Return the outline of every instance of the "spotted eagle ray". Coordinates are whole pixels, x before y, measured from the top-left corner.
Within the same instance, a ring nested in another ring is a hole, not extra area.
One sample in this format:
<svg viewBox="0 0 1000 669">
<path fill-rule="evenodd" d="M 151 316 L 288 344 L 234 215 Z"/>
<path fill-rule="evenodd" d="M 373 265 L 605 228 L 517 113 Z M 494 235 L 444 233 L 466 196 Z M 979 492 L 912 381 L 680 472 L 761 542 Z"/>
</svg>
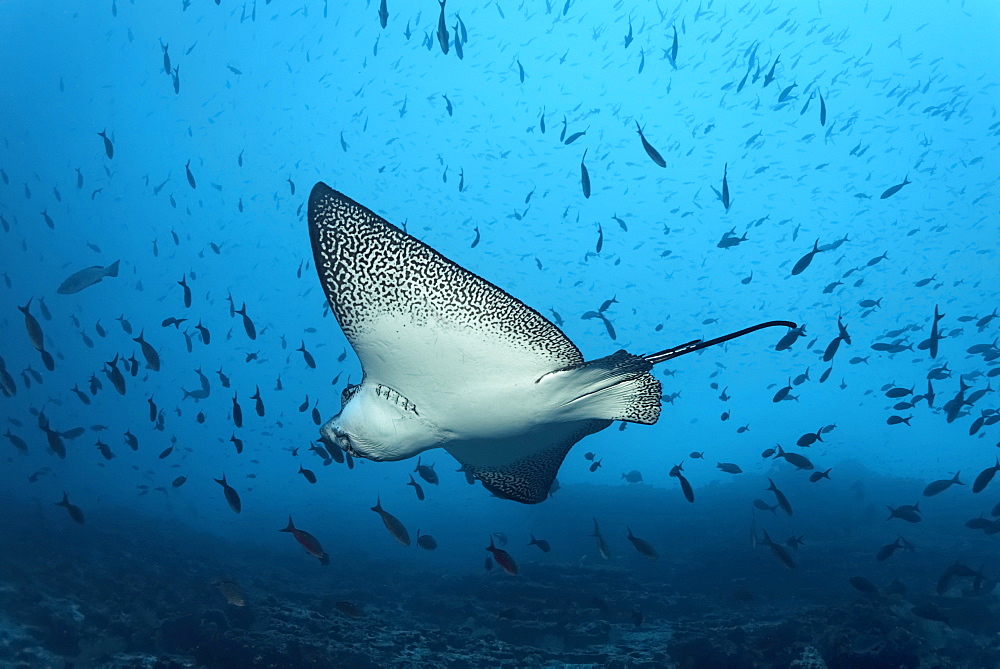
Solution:
<svg viewBox="0 0 1000 669">
<path fill-rule="evenodd" d="M 655 364 L 773 326 L 796 327 L 788 321 L 769 321 L 708 341 L 696 340 L 652 354 L 635 355 L 622 350 L 600 359 L 585 362 L 580 351 L 557 326 L 513 296 L 447 258 L 358 203 L 320 182 L 313 187 L 308 204 L 309 227 L 316 269 L 335 317 L 361 362 L 363 380 L 342 390 L 341 411 L 321 427 L 321 440 L 354 456 L 383 462 L 405 459 L 432 448 L 444 448 L 496 496 L 528 504 L 544 501 L 565 455 L 577 441 L 618 421 L 654 424 L 660 415 L 661 385 L 649 372 Z"/>
</svg>

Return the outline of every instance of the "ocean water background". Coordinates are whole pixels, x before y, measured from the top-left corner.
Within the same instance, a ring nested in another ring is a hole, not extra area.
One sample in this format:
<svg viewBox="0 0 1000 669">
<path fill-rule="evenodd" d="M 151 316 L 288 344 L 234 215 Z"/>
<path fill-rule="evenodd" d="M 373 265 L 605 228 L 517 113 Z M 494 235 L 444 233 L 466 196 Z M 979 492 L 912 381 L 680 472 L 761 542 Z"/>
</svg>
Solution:
<svg viewBox="0 0 1000 669">
<path fill-rule="evenodd" d="M 1000 453 L 996 424 L 969 433 L 976 417 L 994 415 L 998 293 L 996 46 L 1000 13 L 991 3 L 668 3 L 447 3 L 445 14 L 451 41 L 461 16 L 468 41 L 441 53 L 436 2 L 389 3 L 387 27 L 379 26 L 378 3 L 192 2 L 4 3 L 0 214 L 4 216 L 0 352 L 17 385 L 17 395 L 0 399 L 3 428 L 27 441 L 27 456 L 0 440 L 0 491 L 40 534 L 92 542 L 125 517 L 180 527 L 319 571 L 281 529 L 289 513 L 332 554 L 332 573 L 374 560 L 445 573 L 480 572 L 490 532 L 505 532 L 517 559 L 594 562 L 592 518 L 598 517 L 620 563 L 651 579 L 664 578 L 625 542 L 626 525 L 665 552 L 723 562 L 735 554 L 765 578 L 792 579 L 766 550 L 749 546 L 750 521 L 778 536 L 806 535 L 796 560 L 812 578 L 833 578 L 824 551 L 847 547 L 872 554 L 899 531 L 885 528 L 883 508 L 921 501 L 925 524 L 905 527 L 909 540 L 951 553 L 932 563 L 908 556 L 919 574 L 996 551 L 996 540 L 961 526 L 999 501 L 995 489 L 972 495 L 971 480 Z M 424 453 L 442 479 L 420 503 L 406 484 L 416 462 L 327 464 L 307 449 L 319 429 L 299 406 L 307 396 L 325 420 L 337 412 L 343 384 L 360 379 L 360 366 L 328 310 L 311 261 L 304 206 L 311 186 L 321 179 L 546 315 L 564 319 L 563 330 L 591 360 L 623 348 L 639 355 L 777 318 L 805 324 L 806 334 L 787 351 L 774 350 L 785 330 L 767 330 L 657 367 L 665 394 L 677 393 L 655 426 L 614 426 L 577 444 L 559 472 L 560 491 L 538 507 L 502 501 L 467 483 L 445 451 Z M 127 393 L 118 395 L 101 370 L 115 355 L 143 357 L 117 319 L 123 317 L 159 351 L 163 369 L 126 374 Z M 432 553 L 396 545 L 371 510 L 377 498 L 411 529 L 434 534 L 441 547 Z M 70 296 L 55 291 L 73 271 L 121 259 L 121 274 Z M 751 499 L 765 496 L 769 476 L 792 499 L 795 517 L 754 516 Z M 937 400 L 897 411 L 886 387 L 925 393 L 929 371 L 946 363 L 952 376 L 933 382 Z M 61 460 L 48 449 L 34 413 L 42 408 L 56 430 L 87 427 Z M 760 456 L 776 444 L 807 456 L 832 478 L 814 483 L 786 462 Z M 30 300 L 56 367 L 46 372 L 17 308 Z M 981 396 L 950 423 L 941 407 L 959 392 L 959 375 Z M 937 359 L 916 346 L 929 336 L 935 305 L 945 314 Z M 923 501 L 922 486 L 960 471 L 964 485 Z M 853 340 L 826 363 L 823 355 L 841 317 Z M 668 471 L 682 460 L 697 500 L 688 505 Z M 214 479 L 224 474 L 243 499 L 243 511 L 233 515 Z M 69 390 L 93 375 L 104 385 L 87 407 Z M 260 334 L 250 341 L 226 297 L 245 305 Z M 843 240 L 793 277 L 791 267 L 813 247 Z M 87 516 L 77 528 L 56 503 L 65 491 Z M 614 341 L 599 320 L 580 318 L 609 298 Z M 181 391 L 198 387 L 197 367 L 212 380 L 211 395 L 196 403 Z M 774 392 L 808 370 L 792 401 L 772 402 Z M 553 540 L 553 554 L 527 554 L 528 533 Z M 636 123 L 667 164 L 660 168 L 642 149 Z M 798 437 L 836 424 L 809 449 L 794 446 Z M 150 397 L 165 414 L 162 432 L 148 419 Z M 870 346 L 895 340 L 913 348 L 891 355 Z M 245 425 L 232 426 L 232 391 L 242 403 Z M 249 399 L 258 385 L 267 411 L 258 418 Z M 725 169 L 732 202 L 727 211 L 718 197 Z M 581 191 L 581 159 L 593 184 L 589 199 Z M 200 320 L 213 334 L 206 346 L 192 326 Z M 737 463 L 744 474 L 722 474 L 716 462 Z M 137 453 L 121 442 L 126 429 L 140 440 Z M 185 277 L 193 295 L 188 309 L 177 281 Z M 728 230 L 747 241 L 718 248 Z M 620 479 L 631 469 L 643 472 L 642 485 Z M 880 195 L 906 177 L 911 183 L 883 200 Z M 94 444 L 108 443 L 116 457 L 105 461 Z M 317 473 L 315 486 L 298 474 L 299 464 Z M 114 158 L 106 157 L 100 131 L 113 140 Z M 304 364 L 300 343 L 317 359 L 315 370 Z M 167 317 L 187 318 L 179 329 L 160 326 Z M 910 424 L 887 425 L 892 415 L 911 416 Z M 167 76 L 162 44 L 178 72 Z M 232 390 L 220 386 L 219 368 L 232 378 Z M 677 60 L 667 57 L 677 28 Z M 591 473 L 587 451 L 603 464 Z M 899 567 L 878 566 L 886 580 Z M 246 443 L 237 455 L 229 436 Z"/>
</svg>

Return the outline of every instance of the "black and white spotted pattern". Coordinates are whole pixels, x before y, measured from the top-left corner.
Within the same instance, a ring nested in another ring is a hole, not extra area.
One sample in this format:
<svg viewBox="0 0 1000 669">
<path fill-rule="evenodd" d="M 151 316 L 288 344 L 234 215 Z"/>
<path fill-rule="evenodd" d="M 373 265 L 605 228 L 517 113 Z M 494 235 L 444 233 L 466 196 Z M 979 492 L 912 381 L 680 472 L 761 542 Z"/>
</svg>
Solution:
<svg viewBox="0 0 1000 669">
<path fill-rule="evenodd" d="M 521 458 L 507 465 L 495 467 L 482 467 L 467 463 L 463 463 L 482 483 L 485 488 L 499 497 L 527 504 L 536 504 L 545 500 L 561 465 L 568 452 L 580 439 L 608 427 L 612 421 L 604 420 L 585 421 L 579 430 L 564 441 L 532 455 Z"/>
<path fill-rule="evenodd" d="M 309 198 L 308 219 L 316 269 L 335 316 L 352 346 L 359 336 L 372 336 L 365 329 L 372 316 L 392 315 L 419 327 L 434 322 L 474 331 L 485 339 L 496 341 L 499 352 L 515 352 L 520 356 L 537 358 L 539 369 L 545 371 L 583 362 L 580 351 L 558 328 L 533 309 L 489 282 L 463 268 L 354 201 L 322 183 L 316 183 Z"/>
</svg>

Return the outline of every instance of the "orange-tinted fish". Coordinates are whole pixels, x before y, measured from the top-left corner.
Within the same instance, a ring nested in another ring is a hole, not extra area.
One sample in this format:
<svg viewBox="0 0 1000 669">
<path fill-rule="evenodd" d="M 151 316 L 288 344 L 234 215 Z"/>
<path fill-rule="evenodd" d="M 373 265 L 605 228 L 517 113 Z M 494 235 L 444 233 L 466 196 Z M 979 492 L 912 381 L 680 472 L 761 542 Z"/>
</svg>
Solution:
<svg viewBox="0 0 1000 669">
<path fill-rule="evenodd" d="M 404 525 L 394 516 L 383 509 L 380 503 L 380 498 L 377 498 L 377 503 L 375 507 L 371 507 L 371 510 L 379 514 L 386 528 L 394 538 L 401 544 L 405 546 L 410 546 L 410 539 L 407 531 Z"/>
<path fill-rule="evenodd" d="M 329 564 L 329 555 L 323 550 L 321 545 L 317 539 L 309 533 L 298 529 L 294 527 L 291 516 L 289 516 L 288 524 L 286 528 L 279 530 L 281 532 L 287 532 L 292 533 L 297 542 L 304 547 L 308 554 L 318 559 L 321 565 L 326 566 Z"/>
<path fill-rule="evenodd" d="M 219 589 L 220 593 L 224 596 L 228 603 L 234 606 L 241 607 L 245 606 L 246 602 L 244 595 L 238 585 L 232 581 L 219 581 L 212 584 Z"/>
<path fill-rule="evenodd" d="M 495 561 L 507 574 L 513 575 L 517 575 L 518 569 L 516 563 L 509 553 L 495 546 L 491 535 L 490 540 L 490 544 L 485 550 L 491 552 Z"/>
</svg>

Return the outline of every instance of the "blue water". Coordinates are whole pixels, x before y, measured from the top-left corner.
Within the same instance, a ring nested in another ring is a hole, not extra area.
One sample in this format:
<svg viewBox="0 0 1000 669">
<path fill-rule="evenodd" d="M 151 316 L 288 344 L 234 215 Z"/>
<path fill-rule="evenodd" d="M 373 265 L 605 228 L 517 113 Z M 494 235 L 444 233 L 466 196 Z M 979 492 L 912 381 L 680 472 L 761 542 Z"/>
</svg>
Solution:
<svg viewBox="0 0 1000 669">
<path fill-rule="evenodd" d="M 389 1 L 387 26 L 380 27 L 377 2 L 70 2 L 4 4 L 0 209 L 3 220 L 0 351 L 17 393 L 0 399 L 0 427 L 28 443 L 27 455 L 0 439 L 0 493 L 14 520 L 0 531 L 6 588 L 88 603 L 50 564 L 28 581 L 16 565 L 49 541 L 67 561 L 85 559 L 114 575 L 122 532 L 136 538 L 149 566 L 194 535 L 188 559 L 214 564 L 220 553 L 256 557 L 228 574 L 258 606 L 282 596 L 253 575 L 288 568 L 335 600 L 354 572 L 391 591 L 388 570 L 559 587 L 576 582 L 591 601 L 581 566 L 610 565 L 616 570 L 591 589 L 613 592 L 616 577 L 711 598 L 731 612 L 731 591 L 746 587 L 758 602 L 837 607 L 864 597 L 847 577 L 906 581 L 911 594 L 876 611 L 900 611 L 922 657 L 933 635 L 996 634 L 995 594 L 934 589 L 939 573 L 958 559 L 995 584 L 996 537 L 962 526 L 998 503 L 997 484 L 972 494 L 972 480 L 1000 454 L 996 394 L 1000 334 L 995 169 L 1000 135 L 995 72 L 1000 13 L 991 3 L 739 3 L 447 3 L 448 55 L 438 39 L 438 3 Z M 497 499 L 464 477 L 443 449 L 422 454 L 442 478 L 419 502 L 407 482 L 416 461 L 332 463 L 307 450 L 318 435 L 311 408 L 326 421 L 339 410 L 342 387 L 361 378 L 361 367 L 331 314 L 312 263 L 305 202 L 317 180 L 328 184 L 554 320 L 589 360 L 623 349 L 640 355 L 778 318 L 805 325 L 805 334 L 786 350 L 775 350 L 786 328 L 764 330 L 654 368 L 668 401 L 656 426 L 617 424 L 578 443 L 559 471 L 560 490 L 537 507 Z M 434 534 L 440 547 L 432 552 L 397 544 L 370 510 L 377 498 L 411 530 Z M 492 532 L 503 532 L 522 574 L 484 573 L 484 548 Z M 120 260 L 120 273 L 68 296 L 55 291 L 73 271 Z M 290 514 L 332 557 L 325 571 L 281 529 Z M 47 371 L 17 309 L 30 301 L 55 368 Z M 765 529 L 776 541 L 804 536 L 790 571 L 758 540 Z M 115 354 L 141 362 L 121 396 L 104 373 Z M 60 460 L 48 447 L 38 412 L 59 432 L 85 427 Z M 649 625 L 669 626 L 679 618 L 630 601 L 608 624 L 636 630 L 625 609 L 643 608 Z M 776 446 L 808 457 L 829 481 L 760 453 Z M 928 597 L 954 619 L 945 632 L 908 610 Z M 795 515 L 753 510 L 753 498 L 773 503 L 768 477 L 789 497 Z M 132 639 L 128 652 L 185 658 L 191 650 Z M 918 548 L 877 564 L 873 555 L 901 533 Z M 923 522 L 885 521 L 886 509 L 920 501 Z M 204 609 L 232 607 L 209 584 L 221 576 L 200 573 Z M 32 628 L 8 598 L 1 609 L 15 640 Z M 658 548 L 659 563 L 640 556 L 626 540 L 626 526 Z M 994 603 L 972 626 L 957 623 L 967 599 Z M 133 338 L 141 332 L 160 354 L 162 369 L 151 372 Z M 223 473 L 242 498 L 242 513 L 231 511 L 217 482 Z M 610 298 L 614 341 L 600 320 L 581 318 Z M 669 469 L 682 462 L 696 501 L 687 503 Z M 925 498 L 924 485 L 959 473 L 963 484 Z M 250 340 L 226 298 L 245 307 L 259 334 Z M 590 535 L 595 516 L 613 552 L 606 563 Z M 509 606 L 480 590 L 472 599 L 492 616 Z M 852 338 L 825 362 L 840 317 Z M 196 402 L 181 391 L 199 389 L 198 367 L 210 378 L 210 396 Z M 81 527 L 57 503 L 65 492 L 87 517 Z M 937 356 L 927 351 L 935 308 L 942 314 Z M 531 533 L 553 543 L 551 554 L 526 546 Z M 86 638 L 113 635 L 101 622 L 86 622 Z M 661 168 L 643 148 L 636 125 L 666 163 Z M 230 414 L 235 390 L 246 421 L 237 429 Z M 801 272 L 791 270 L 815 243 L 822 249 Z M 928 373 L 947 364 L 933 384 L 933 407 L 926 401 Z M 53 650 L 42 663 L 75 657 L 72 647 Z M 796 441 L 827 426 L 821 440 L 803 449 Z M 460 20 L 468 33 L 459 59 L 454 41 Z M 148 418 L 150 397 L 162 413 L 162 431 Z M 266 408 L 261 418 L 249 398 L 258 386 Z M 807 371 L 783 402 L 774 393 Z M 736 463 L 744 473 L 724 474 L 715 463 Z M 591 194 L 583 196 L 581 161 L 589 173 Z M 122 441 L 127 429 L 139 439 L 136 452 Z M 191 287 L 191 307 L 184 307 L 181 278 Z M 720 249 L 728 231 L 745 242 Z M 622 480 L 631 469 L 642 472 L 642 484 Z M 212 333 L 207 345 L 194 327 L 199 321 Z M 317 473 L 314 485 L 298 473 L 300 465 Z M 300 344 L 315 357 L 316 369 L 306 366 Z M 365 604 L 363 589 L 341 597 Z M 32 662 L 10 650 L 4 662 Z M 897 342 L 898 354 L 871 348 Z M 92 374 L 104 387 L 91 396 Z"/>
</svg>

